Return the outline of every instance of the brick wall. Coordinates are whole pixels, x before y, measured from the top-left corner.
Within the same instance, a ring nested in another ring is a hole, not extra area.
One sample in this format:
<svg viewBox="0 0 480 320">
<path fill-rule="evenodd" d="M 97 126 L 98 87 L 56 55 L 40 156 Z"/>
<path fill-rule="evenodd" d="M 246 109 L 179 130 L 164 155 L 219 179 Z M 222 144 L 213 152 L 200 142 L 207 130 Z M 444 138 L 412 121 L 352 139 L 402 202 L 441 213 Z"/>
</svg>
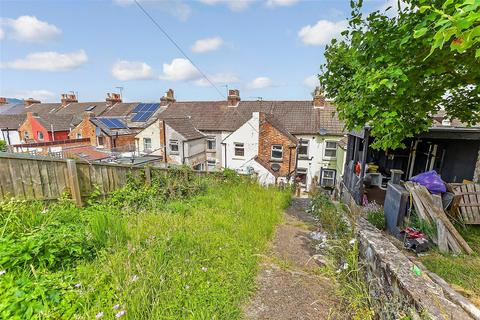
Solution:
<svg viewBox="0 0 480 320">
<path fill-rule="evenodd" d="M 70 139 L 77 139 L 77 134 L 79 133 L 81 134 L 81 138 L 90 138 L 91 144 L 91 145 L 95 146 L 96 144 L 96 138 L 95 125 L 91 122 L 89 117 L 85 117 L 80 124 L 75 127 L 70 133 L 69 135 Z"/>
<path fill-rule="evenodd" d="M 276 128 L 266 120 L 264 112 L 259 114 L 259 132 L 258 157 L 261 163 L 269 168 L 270 168 L 273 163 L 277 163 L 280 165 L 280 169 L 276 174 L 280 177 L 286 176 L 290 172 L 294 171 L 295 167 L 296 154 L 295 143 L 281 131 Z M 279 161 L 271 159 L 271 151 L 272 145 L 279 145 L 283 146 L 283 159 Z"/>
</svg>

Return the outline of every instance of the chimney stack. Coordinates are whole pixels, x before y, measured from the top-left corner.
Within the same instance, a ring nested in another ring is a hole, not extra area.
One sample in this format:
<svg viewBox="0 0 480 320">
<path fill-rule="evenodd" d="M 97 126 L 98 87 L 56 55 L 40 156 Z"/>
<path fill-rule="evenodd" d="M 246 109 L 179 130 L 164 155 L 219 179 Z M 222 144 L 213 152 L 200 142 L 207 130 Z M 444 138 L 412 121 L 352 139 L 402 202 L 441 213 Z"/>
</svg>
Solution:
<svg viewBox="0 0 480 320">
<path fill-rule="evenodd" d="M 322 88 L 318 86 L 315 89 L 314 93 L 313 102 L 314 107 L 324 107 L 325 105 L 325 97 L 323 88 Z"/>
<path fill-rule="evenodd" d="M 236 107 L 240 101 L 241 99 L 240 100 L 239 90 L 235 89 L 230 89 L 229 92 L 227 99 L 227 106 Z"/>
<path fill-rule="evenodd" d="M 61 97 L 61 101 L 62 107 L 64 107 L 71 103 L 76 103 L 78 102 L 77 98 L 75 94 L 71 93 L 72 94 L 62 94 Z"/>
<path fill-rule="evenodd" d="M 29 106 L 34 104 L 41 103 L 41 102 L 42 101 L 31 98 L 27 98 L 29 99 L 24 99 L 24 104 L 25 106 Z"/>
<path fill-rule="evenodd" d="M 7 104 L 7 99 L 4 97 L 0 97 L 0 104 Z"/>
<path fill-rule="evenodd" d="M 117 103 L 121 103 L 122 102 L 122 98 L 121 98 L 120 94 L 116 93 L 107 93 L 106 102 L 107 107 L 113 106 L 113 105 Z"/>
<path fill-rule="evenodd" d="M 174 96 L 174 92 L 172 89 L 168 89 L 163 97 L 160 98 L 160 102 L 162 106 L 164 106 L 170 103 L 172 103 L 176 101 L 175 97 Z"/>
</svg>

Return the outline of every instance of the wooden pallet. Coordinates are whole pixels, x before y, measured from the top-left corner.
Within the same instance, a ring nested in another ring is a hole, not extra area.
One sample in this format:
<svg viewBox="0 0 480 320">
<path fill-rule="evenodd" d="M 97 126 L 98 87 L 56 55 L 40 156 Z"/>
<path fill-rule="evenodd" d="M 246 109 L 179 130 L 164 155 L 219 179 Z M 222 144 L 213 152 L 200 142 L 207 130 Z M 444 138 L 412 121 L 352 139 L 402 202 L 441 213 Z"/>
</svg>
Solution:
<svg viewBox="0 0 480 320">
<path fill-rule="evenodd" d="M 451 211 L 459 216 L 465 224 L 480 224 L 480 185 L 478 184 L 468 183 L 453 187 L 453 191 L 455 195 L 452 204 Z"/>
</svg>

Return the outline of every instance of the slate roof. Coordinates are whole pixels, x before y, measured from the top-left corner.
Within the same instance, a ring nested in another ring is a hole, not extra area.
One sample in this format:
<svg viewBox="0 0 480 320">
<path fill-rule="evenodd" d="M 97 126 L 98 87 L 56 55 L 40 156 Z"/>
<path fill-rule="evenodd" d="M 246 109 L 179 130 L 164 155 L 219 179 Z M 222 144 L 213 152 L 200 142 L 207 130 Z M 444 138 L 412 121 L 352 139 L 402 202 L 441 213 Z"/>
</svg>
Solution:
<svg viewBox="0 0 480 320">
<path fill-rule="evenodd" d="M 82 159 L 84 159 L 88 161 L 92 161 L 104 159 L 111 157 L 108 153 L 102 152 L 98 150 L 93 146 L 80 146 L 76 147 L 64 148 L 63 151 L 66 154 L 70 155 L 74 155 Z"/>
<path fill-rule="evenodd" d="M 36 115 L 34 116 L 42 125 L 47 131 L 51 131 L 53 126 L 53 131 L 57 132 L 58 131 L 65 131 L 69 130 L 74 127 L 73 120 L 73 115 L 69 114 L 65 114 L 61 115 L 57 114 L 44 114 L 42 115 Z"/>
<path fill-rule="evenodd" d="M 7 114 L 16 114 L 23 113 L 24 108 L 24 104 L 22 103 L 9 103 L 5 104 L 1 104 L 0 107 L 0 115 Z"/>
<path fill-rule="evenodd" d="M 272 114 L 276 120 L 291 134 L 316 134 L 321 128 L 325 128 L 330 135 L 344 135 L 344 124 L 340 121 L 336 115 L 336 109 L 332 106 L 327 104 L 324 108 L 315 108 L 312 101 L 241 101 L 237 107 L 228 107 L 225 101 L 176 102 L 170 105 L 164 112 L 159 115 L 160 120 L 173 117 L 189 117 L 196 128 L 202 131 L 234 131 L 251 118 L 253 112 L 263 112 L 267 114 Z"/>
<path fill-rule="evenodd" d="M 138 102 L 133 102 L 131 103 L 118 103 L 110 107 L 106 108 L 102 115 L 102 116 L 115 117 L 121 116 L 125 116 L 129 115 L 134 108 L 140 103 Z"/>
<path fill-rule="evenodd" d="M 266 114 L 265 116 L 265 120 L 268 122 L 275 128 L 286 136 L 291 141 L 296 144 L 298 141 L 296 137 L 295 137 L 287 131 L 279 121 L 275 119 L 274 115 L 270 114 Z"/>
<path fill-rule="evenodd" d="M 0 117 L 0 129 L 4 129 L 8 128 L 9 129 L 13 129 L 17 130 L 25 120 L 27 115 L 23 114 L 1 114 Z"/>
<path fill-rule="evenodd" d="M 197 130 L 192 122 L 189 118 L 171 118 L 167 119 L 164 119 L 165 123 L 169 126 L 174 130 L 180 134 L 187 140 L 193 140 L 202 138 L 206 137 L 204 134 Z"/>
<path fill-rule="evenodd" d="M 61 103 L 36 103 L 28 106 L 25 106 L 23 110 L 24 113 L 29 112 L 34 112 L 40 114 L 54 113 L 63 106 L 62 105 Z"/>
</svg>

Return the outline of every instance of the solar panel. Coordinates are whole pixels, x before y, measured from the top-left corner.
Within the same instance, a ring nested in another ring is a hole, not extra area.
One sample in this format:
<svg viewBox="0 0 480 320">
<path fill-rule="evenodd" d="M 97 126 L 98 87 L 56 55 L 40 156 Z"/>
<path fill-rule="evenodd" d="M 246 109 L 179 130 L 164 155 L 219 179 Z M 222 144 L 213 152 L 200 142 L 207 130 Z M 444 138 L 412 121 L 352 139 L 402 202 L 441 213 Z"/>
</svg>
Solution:
<svg viewBox="0 0 480 320">
<path fill-rule="evenodd" d="M 110 129 L 118 129 L 127 128 L 125 124 L 119 119 L 113 118 L 101 118 L 100 121 L 106 126 Z"/>
<path fill-rule="evenodd" d="M 152 103 L 148 104 L 142 104 L 137 106 L 132 112 L 136 113 L 132 118 L 131 120 L 135 122 L 144 122 L 146 121 L 156 112 L 160 105 L 159 103 Z"/>
<path fill-rule="evenodd" d="M 134 108 L 132 112 L 135 113 L 142 111 L 142 109 L 143 109 L 145 105 L 144 103 L 141 103 L 139 104 Z"/>
</svg>

